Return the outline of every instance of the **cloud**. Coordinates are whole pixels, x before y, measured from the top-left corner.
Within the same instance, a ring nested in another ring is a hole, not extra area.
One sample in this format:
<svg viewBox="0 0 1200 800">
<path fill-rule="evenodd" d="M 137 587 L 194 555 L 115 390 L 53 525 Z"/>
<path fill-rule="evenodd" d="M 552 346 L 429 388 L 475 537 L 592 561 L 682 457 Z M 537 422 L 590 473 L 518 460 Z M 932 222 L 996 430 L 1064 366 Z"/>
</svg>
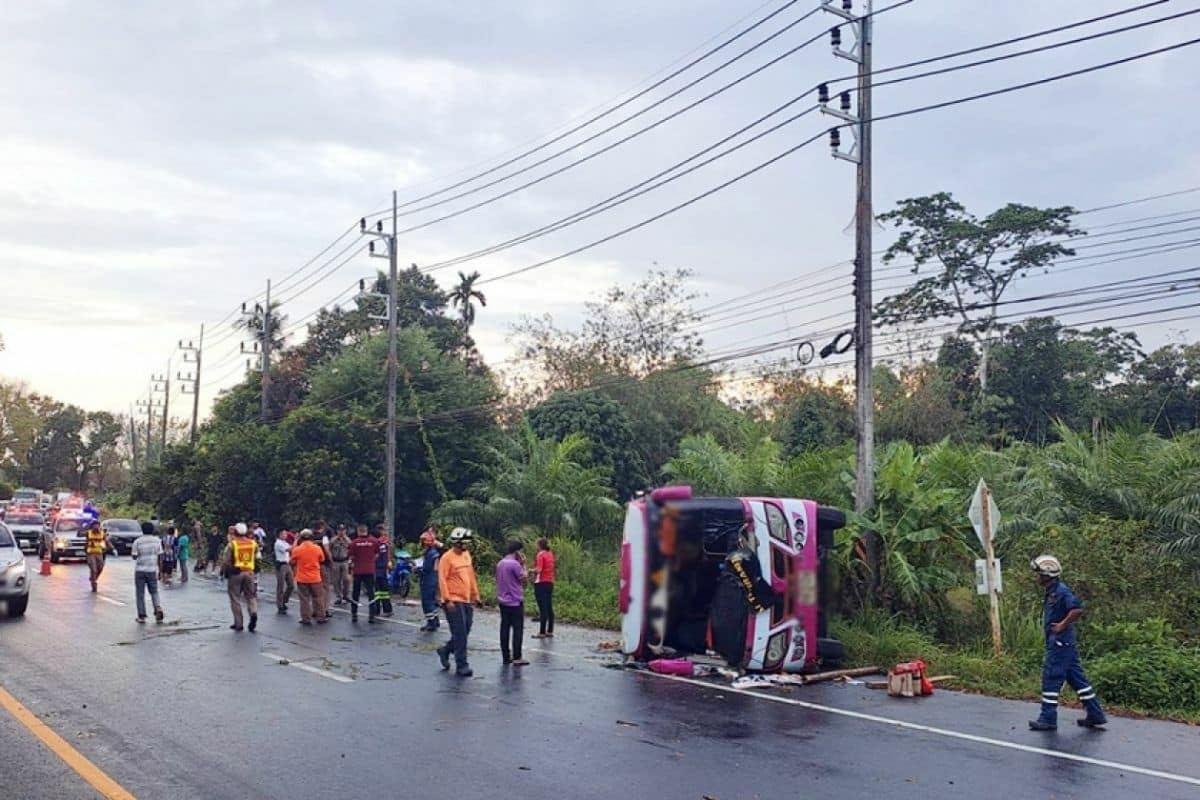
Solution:
<svg viewBox="0 0 1200 800">
<path fill-rule="evenodd" d="M 759 8 L 758 0 L 568 3 L 539 0 L 330 4 L 314 0 L 111 5 L 59 0 L 0 5 L 0 111 L 6 126 L 0 137 L 0 272 L 37 302 L 0 318 L 8 346 L 0 370 L 76 402 L 121 409 L 163 363 L 174 342 L 208 322 L 215 375 L 237 372 L 236 337 L 217 319 L 308 261 L 363 213 L 384 207 L 394 186 L 405 202 L 463 180 L 541 142 L 714 45 L 725 27 Z M 879 210 L 901 198 L 946 189 L 982 213 L 1011 200 L 1043 204 L 1095 205 L 1200 183 L 1192 139 L 1198 116 L 1188 99 L 1200 88 L 1199 48 L 981 102 L 877 125 L 874 193 Z M 854 241 L 844 230 L 854 210 L 854 173 L 819 141 L 759 174 L 653 224 L 561 262 L 483 287 L 490 299 L 474 331 L 488 358 L 508 355 L 507 327 L 523 313 L 552 313 L 562 325 L 578 323 L 583 303 L 611 284 L 636 280 L 653 265 L 692 268 L 706 305 L 791 278 L 842 277 Z M 403 237 L 403 261 L 430 264 L 519 235 L 636 184 L 821 81 L 847 73 L 821 41 L 651 133 L 526 191 Z M 878 17 L 875 33 L 875 62 L 885 67 L 1126 7 L 1121 0 L 1051 8 L 1033 0 L 973 4 L 970 15 L 952 0 L 923 0 Z M 814 115 L 682 180 L 557 234 L 436 274 L 447 285 L 459 268 L 495 276 L 610 235 L 737 175 L 829 125 Z M 875 108 L 883 114 L 1085 66 L 1198 35 L 1200 22 L 1189 20 L 938 78 L 879 88 Z M 780 297 L 704 337 L 716 349 L 756 336 L 761 342 L 849 310 L 849 291 Z M 535 178 L 677 108 L 757 66 L 828 23 L 816 18 L 657 109 L 523 176 Z M 292 320 L 301 317 L 380 264 L 363 256 L 335 269 L 322 258 L 285 286 Z M 462 208 L 511 187 L 516 180 L 400 219 L 403 227 Z M 796 10 L 704 63 L 716 64 L 800 13 Z M 609 125 L 663 94 L 661 90 L 605 118 Z M 1182 198 L 1144 209 L 1146 213 L 1187 207 Z M 86 363 L 63 357 L 83 344 L 92 356 Z M 525 158 L 488 176 L 490 181 L 531 163 Z M 540 159 L 580 137 L 540 150 Z M 1127 21 L 1170 13 L 1153 8 Z M 329 276 L 299 294 L 310 276 Z"/>
</svg>

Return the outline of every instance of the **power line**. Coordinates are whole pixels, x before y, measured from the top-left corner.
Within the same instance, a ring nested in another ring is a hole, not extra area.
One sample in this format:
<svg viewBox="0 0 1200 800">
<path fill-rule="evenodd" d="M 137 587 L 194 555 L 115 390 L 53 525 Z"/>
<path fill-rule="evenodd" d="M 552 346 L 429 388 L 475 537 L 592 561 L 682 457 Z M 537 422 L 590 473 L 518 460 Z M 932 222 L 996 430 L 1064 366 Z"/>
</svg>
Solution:
<svg viewBox="0 0 1200 800">
<path fill-rule="evenodd" d="M 530 271 L 556 262 L 593 248 L 646 226 L 727 188 L 755 174 L 800 150 L 820 138 L 822 133 L 803 141 L 706 191 L 650 217 L 599 239 L 556 256 L 482 280 L 479 285 L 490 283 Z M 1131 56 L 998 89 L 966 96 L 871 118 L 871 122 L 895 119 L 967 103 L 1094 72 L 1183 48 L 1200 42 L 1198 38 L 1140 53 Z M 844 123 L 836 126 L 831 130 L 849 126 Z"/>
<path fill-rule="evenodd" d="M 1167 3 L 1170 0 L 1156 0 L 1150 2 L 1094 17 L 1014 37 L 1008 39 L 891 66 L 873 69 L 871 75 L 878 75 L 925 65 L 1002 47 L 1088 25 L 1144 10 Z M 835 79 L 829 83 L 837 83 L 857 80 L 857 76 L 847 76 Z"/>
<path fill-rule="evenodd" d="M 768 69 L 823 38 L 831 31 L 850 23 L 842 22 L 813 36 L 747 73 L 668 115 L 586 156 L 521 185 L 468 206 L 422 223 L 402 229 L 398 233 L 407 234 L 462 215 L 478 209 L 563 173 L 670 121 Z M 649 106 L 580 141 L 531 164 L 481 185 L 440 200 L 402 212 L 401 216 L 412 215 L 472 195 L 529 171 L 596 139 L 671 99 L 777 37 L 816 12 L 814 10 L 725 63 Z M 867 16 L 874 16 L 913 1 L 902 0 L 892 5 L 878 10 Z"/>
<path fill-rule="evenodd" d="M 1024 50 L 971 62 L 872 83 L 872 87 L 876 88 L 944 74 L 964 69 L 996 63 L 1099 39 L 1116 34 L 1123 33 L 1190 16 L 1200 13 L 1200 8 L 1188 11 L 1137 23 L 1122 27 Z"/>
<path fill-rule="evenodd" d="M 495 166 L 438 190 L 402 203 L 398 207 L 403 209 L 466 185 L 514 164 L 561 141 L 650 93 L 771 20 L 795 4 L 799 0 L 790 0 L 786 4 L 673 72 L 630 97 L 541 144 Z M 786 26 L 780 31 L 688 84 L 638 112 L 639 115 L 671 99 L 692 86 L 733 63 L 816 14 L 819 9 L 814 9 Z M 583 144 L 596 138 L 592 136 L 579 144 Z M 609 126 L 600 135 L 616 126 Z M 620 125 L 634 117 L 628 117 Z"/>
</svg>

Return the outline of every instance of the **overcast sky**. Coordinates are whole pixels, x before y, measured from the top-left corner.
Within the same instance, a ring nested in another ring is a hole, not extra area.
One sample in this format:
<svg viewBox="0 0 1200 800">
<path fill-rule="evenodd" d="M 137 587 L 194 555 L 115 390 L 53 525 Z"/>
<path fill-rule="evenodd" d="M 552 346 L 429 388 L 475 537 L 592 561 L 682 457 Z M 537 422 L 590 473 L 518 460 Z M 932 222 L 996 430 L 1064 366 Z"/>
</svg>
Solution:
<svg viewBox="0 0 1200 800">
<path fill-rule="evenodd" d="M 0 6 L 0 336 L 0 375 L 85 407 L 122 411 L 144 394 L 150 373 L 164 371 L 177 341 L 208 327 L 204 405 L 243 368 L 228 312 L 302 266 L 364 213 L 387 207 L 393 187 L 404 202 L 490 167 L 637 89 L 744 17 L 748 22 L 784 5 L 784 0 L 431 2 L 40 2 Z M 875 125 L 875 203 L 881 212 L 901 198 L 947 189 L 981 215 L 1009 201 L 1086 208 L 1200 186 L 1199 46 L 1047 86 Z M 842 261 L 853 255 L 854 166 L 833 159 L 822 139 L 743 182 L 623 238 L 547 267 L 489 285 L 475 334 L 489 361 L 508 357 L 507 328 L 524 313 L 550 313 L 563 324 L 577 323 L 581 304 L 610 284 L 634 281 L 654 266 L 692 268 L 705 306 Z M 635 184 L 823 81 L 853 72 L 822 40 L 644 136 L 524 192 L 401 238 L 401 262 L 428 264 L 520 235 Z M 986 43 L 1131 6 L 1133 0 L 1039 1 L 917 0 L 877 18 L 874 63 L 883 67 Z M 485 278 L 570 250 L 684 201 L 822 131 L 831 121 L 814 113 L 715 164 L 577 226 L 437 275 L 448 286 L 456 269 L 479 269 Z M 1010 85 L 1199 37 L 1199 15 L 1046 53 L 875 90 L 876 115 Z M 832 326 L 814 319 L 851 313 L 849 293 L 812 290 L 705 335 L 714 350 Z M 687 104 L 833 24 L 830 14 L 818 14 L 742 60 L 619 129 L 524 176 L 535 177 Z M 301 319 L 383 263 L 361 257 L 331 271 L 320 260 L 276 289 L 291 320 Z M 1032 279 L 1019 291 L 1034 294 L 1193 265 L 1196 254 L 1186 251 Z M 1200 207 L 1198 193 L 1082 217 L 1083 228 Z M 1099 25 L 1022 45 L 1027 47 L 1196 8 L 1177 0 Z M 711 67 L 797 18 L 816 1 L 804 0 L 702 66 Z M 1130 323 L 1150 346 L 1198 329 L 1193 322 Z M 400 220 L 411 225 L 479 201 L 519 182 L 515 180 Z M 702 73 L 700 66 L 604 120 L 614 123 Z M 601 127 L 594 126 L 538 154 L 543 157 Z M 821 277 L 850 274 L 842 264 Z"/>
</svg>

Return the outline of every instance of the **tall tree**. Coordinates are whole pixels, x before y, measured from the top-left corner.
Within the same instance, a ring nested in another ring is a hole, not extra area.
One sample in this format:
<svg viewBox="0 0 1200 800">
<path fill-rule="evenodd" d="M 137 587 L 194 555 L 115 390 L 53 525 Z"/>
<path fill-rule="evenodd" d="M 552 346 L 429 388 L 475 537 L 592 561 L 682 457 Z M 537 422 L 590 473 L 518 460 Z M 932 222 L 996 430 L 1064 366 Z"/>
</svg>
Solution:
<svg viewBox="0 0 1200 800">
<path fill-rule="evenodd" d="M 700 318 L 691 305 L 699 295 L 687 288 L 693 272 L 681 269 L 672 271 L 654 271 L 632 287 L 614 286 L 599 300 L 585 303 L 585 320 L 580 330 L 563 330 L 548 316 L 524 319 L 511 330 L 523 356 L 541 369 L 544 379 L 542 385 L 548 394 L 558 390 L 586 388 L 600 377 L 612 375 L 642 377 L 695 360 L 702 352 L 702 338 L 694 327 Z"/>
<path fill-rule="evenodd" d="M 612 399 L 593 392 L 562 392 L 530 410 L 527 417 L 530 426 L 539 437 L 561 440 L 573 434 L 583 435 L 590 443 L 590 464 L 607 469 L 618 500 L 628 500 L 636 490 L 645 488 L 649 480 L 643 465 L 631 421 L 624 408 Z"/>
<path fill-rule="evenodd" d="M 74 406 L 65 406 L 49 416 L 35 438 L 29 454 L 29 462 L 25 477 L 27 482 L 44 489 L 75 484 L 80 456 L 84 449 L 83 432 L 87 417 L 83 410 Z"/>
<path fill-rule="evenodd" d="M 76 487 L 79 491 L 83 491 L 88 487 L 87 479 L 89 474 L 93 472 L 99 473 L 105 451 L 115 449 L 122 434 L 122 420 L 109 412 L 99 411 L 87 413 L 83 428 L 80 447 L 76 459 L 76 469 L 78 476 Z"/>
<path fill-rule="evenodd" d="M 980 351 L 979 382 L 981 395 L 988 393 L 989 355 L 999 327 L 998 310 L 1001 299 L 1014 280 L 1036 269 L 1050 270 L 1057 258 L 1075 253 L 1060 240 L 1084 234 L 1070 223 L 1075 211 L 1072 207 L 1040 208 L 1011 203 L 979 220 L 946 192 L 901 201 L 897 208 L 878 217 L 882 222 L 891 223 L 901 234 L 882 257 L 886 264 L 903 255 L 913 258 L 912 274 L 919 274 L 926 265 L 934 265 L 934 272 L 903 291 L 885 298 L 875 308 L 881 324 L 890 325 L 944 318 L 959 318 L 958 332 L 973 339 Z"/>
<path fill-rule="evenodd" d="M 548 535 L 568 534 L 587 539 L 608 539 L 619 536 L 621 507 L 612 497 L 612 488 L 603 469 L 587 466 L 589 443 L 582 435 L 574 434 L 559 442 L 551 439 L 539 439 L 528 425 L 522 425 L 511 440 L 491 450 L 484 479 L 473 487 L 467 499 L 453 500 L 438 507 L 434 514 L 435 521 L 469 526 L 494 539 L 513 532 L 524 531 Z"/>
<path fill-rule="evenodd" d="M 459 308 L 462 321 L 465 330 L 469 330 L 476 318 L 476 311 L 474 303 L 478 302 L 480 306 L 486 307 L 487 303 L 485 295 L 474 287 L 476 282 L 481 276 L 479 272 L 475 271 L 468 275 L 458 271 L 459 283 L 449 294 L 449 300 L 452 305 Z"/>
</svg>

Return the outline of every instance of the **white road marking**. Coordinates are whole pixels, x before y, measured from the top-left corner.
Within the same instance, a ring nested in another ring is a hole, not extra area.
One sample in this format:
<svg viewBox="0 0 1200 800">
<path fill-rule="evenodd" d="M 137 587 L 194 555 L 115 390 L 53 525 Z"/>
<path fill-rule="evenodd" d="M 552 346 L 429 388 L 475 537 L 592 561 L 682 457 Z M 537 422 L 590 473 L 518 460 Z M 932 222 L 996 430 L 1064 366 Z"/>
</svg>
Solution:
<svg viewBox="0 0 1200 800">
<path fill-rule="evenodd" d="M 731 692 L 767 701 L 781 703 L 840 716 L 926 733 L 1054 758 L 1108 768 L 1191 785 L 1200 786 L 1200 778 L 1193 777 L 1028 745 L 1011 742 L 849 710 L 784 697 L 776 696 L 680 676 L 662 674 L 646 671 L 655 677 L 693 685 L 722 692 Z"/>
<path fill-rule="evenodd" d="M 354 683 L 353 679 L 300 662 L 290 660 L 285 657 L 275 653 L 262 652 L 261 655 L 277 663 L 287 660 L 286 666 L 293 667 L 298 669 L 343 683 Z"/>
<path fill-rule="evenodd" d="M 761 700 L 780 703 L 850 718 L 981 744 L 1132 773 L 1200 787 L 1199 778 L 1028 745 L 1012 742 L 870 714 L 742 689 L 681 676 L 665 675 L 647 671 L 643 673 L 659 678 L 689 684 L 712 690 L 735 693 Z M 586 657 L 540 648 L 526 648 L 527 651 L 587 662 Z M 417 623 L 387 618 L 379 618 L 386 622 L 417 627 Z M 332 610 L 349 614 L 345 609 L 335 608 Z"/>
<path fill-rule="evenodd" d="M 126 606 L 127 604 L 121 601 L 110 598 L 102 594 L 98 594 L 97 597 L 98 599 L 116 606 Z"/>
</svg>

